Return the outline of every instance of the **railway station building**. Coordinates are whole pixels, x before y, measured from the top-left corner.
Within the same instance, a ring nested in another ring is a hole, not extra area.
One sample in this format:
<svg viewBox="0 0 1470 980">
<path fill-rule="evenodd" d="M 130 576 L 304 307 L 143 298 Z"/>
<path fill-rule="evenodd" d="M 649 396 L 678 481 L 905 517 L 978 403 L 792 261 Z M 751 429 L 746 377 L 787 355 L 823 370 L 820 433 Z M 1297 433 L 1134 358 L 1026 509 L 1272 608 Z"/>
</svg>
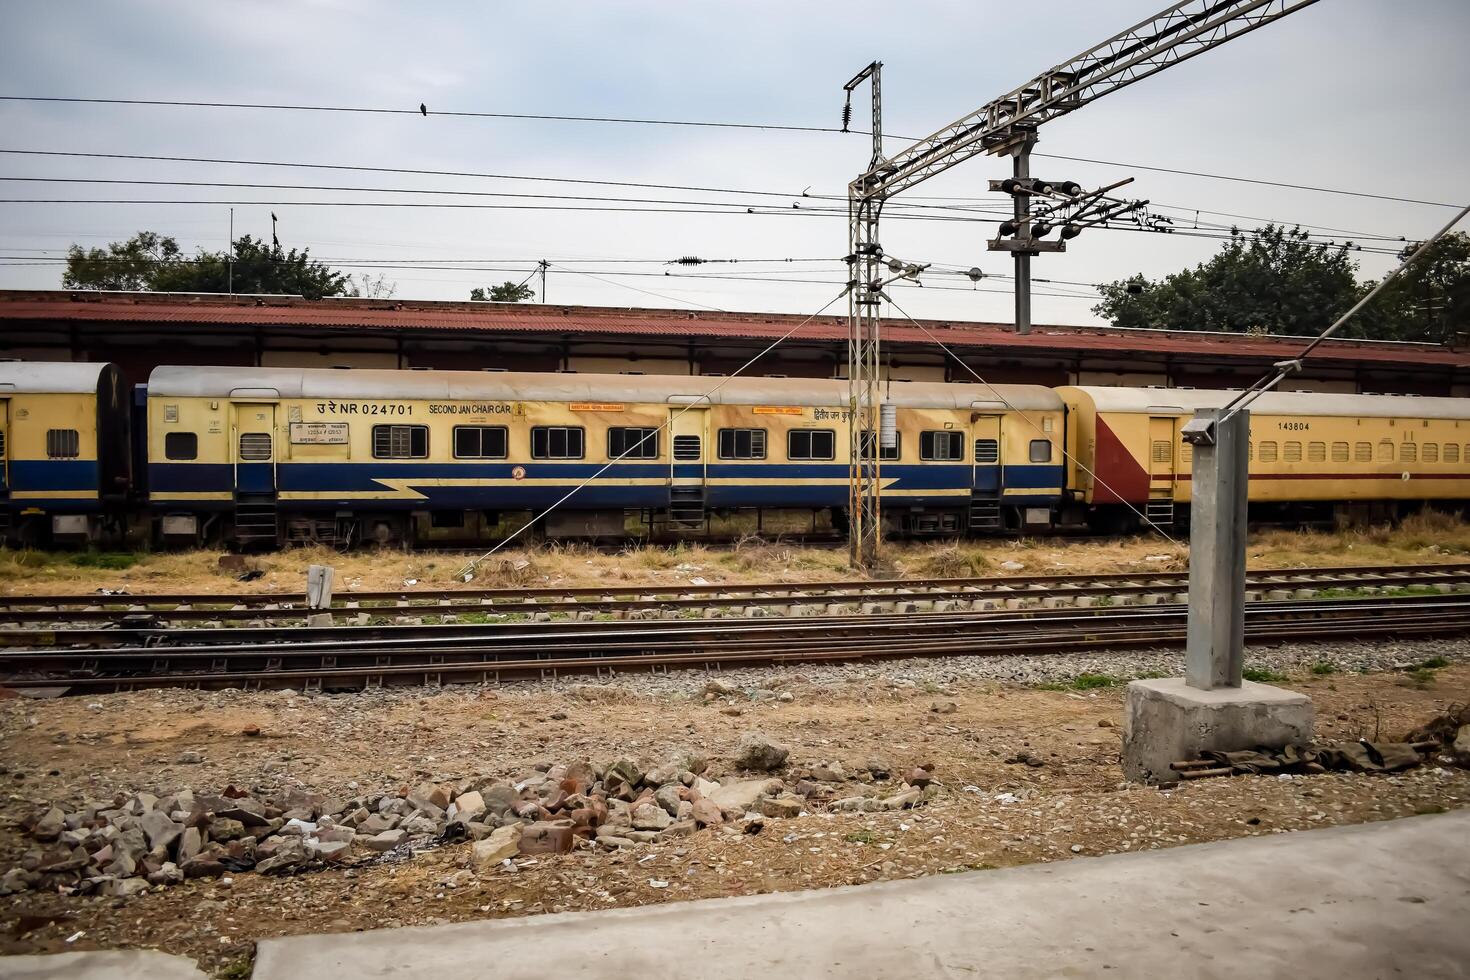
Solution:
<svg viewBox="0 0 1470 980">
<path fill-rule="evenodd" d="M 356 299 L 304 300 L 296 297 L 0 290 L 0 359 L 117 362 L 128 383 L 142 383 L 158 365 L 188 365 L 537 371 L 721 377 L 732 373 L 805 318 L 799 315 L 610 307 Z M 1303 338 L 1093 326 L 1038 325 L 1022 336 L 1006 323 L 932 319 L 923 326 L 988 381 L 1048 385 L 1120 385 L 1180 388 L 1231 388 L 1251 384 L 1275 362 L 1296 355 Z M 1289 386 L 1295 391 L 1470 396 L 1470 348 L 1391 341 L 1333 340 L 1324 343 Z M 843 315 L 814 319 L 744 372 L 753 376 L 831 378 L 845 376 L 847 325 Z M 904 321 L 885 322 L 884 355 L 893 380 L 970 381 L 974 379 L 922 330 Z"/>
</svg>

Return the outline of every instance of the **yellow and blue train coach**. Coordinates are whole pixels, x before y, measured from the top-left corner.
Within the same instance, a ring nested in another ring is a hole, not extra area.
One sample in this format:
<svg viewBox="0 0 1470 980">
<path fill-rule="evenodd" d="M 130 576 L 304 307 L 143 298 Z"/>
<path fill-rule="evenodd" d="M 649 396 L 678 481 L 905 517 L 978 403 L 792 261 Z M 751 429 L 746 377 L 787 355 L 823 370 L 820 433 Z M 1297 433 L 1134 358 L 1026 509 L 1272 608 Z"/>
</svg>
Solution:
<svg viewBox="0 0 1470 980">
<path fill-rule="evenodd" d="M 1289 392 L 1260 395 L 1250 406 L 1249 499 L 1253 518 L 1296 523 L 1313 520 L 1359 523 L 1388 520 L 1426 503 L 1450 510 L 1463 509 L 1470 498 L 1470 398 Z M 1148 522 L 1164 526 L 1187 522 L 1192 486 L 1192 447 L 1179 439 L 1179 428 L 1200 408 L 1221 408 L 1239 393 L 1227 391 L 1102 387 L 1058 388 L 1067 406 L 1069 451 L 1068 496 L 1084 509 L 1093 526 L 1116 531 Z"/>
<path fill-rule="evenodd" d="M 846 382 L 814 380 L 403 371 L 160 367 L 150 377 L 147 396 L 149 500 L 166 537 L 199 536 L 216 528 L 242 542 L 277 537 L 399 539 L 421 526 L 463 527 L 463 515 L 535 514 L 561 502 L 541 528 L 550 535 L 622 534 L 629 515 L 688 534 L 704 528 L 709 514 L 774 510 L 830 511 L 838 527 L 847 504 L 849 448 Z M 895 417 L 896 445 L 883 449 L 881 469 L 885 507 L 895 529 L 920 533 L 1048 524 L 1062 493 L 1063 402 L 1052 390 L 1037 386 L 990 386 L 895 382 L 884 390 Z"/>
<path fill-rule="evenodd" d="M 0 542 L 8 538 L 31 543 L 49 540 L 95 540 L 109 525 L 121 522 L 130 486 L 129 409 L 119 370 L 110 363 L 0 362 Z"/>
</svg>

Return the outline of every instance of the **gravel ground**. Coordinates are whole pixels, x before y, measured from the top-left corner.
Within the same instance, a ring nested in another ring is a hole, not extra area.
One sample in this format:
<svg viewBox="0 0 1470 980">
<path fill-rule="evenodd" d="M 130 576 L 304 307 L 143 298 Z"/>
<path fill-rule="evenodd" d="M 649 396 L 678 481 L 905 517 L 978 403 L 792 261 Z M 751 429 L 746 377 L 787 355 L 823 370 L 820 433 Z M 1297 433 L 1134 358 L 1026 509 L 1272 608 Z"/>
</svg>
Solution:
<svg viewBox="0 0 1470 980">
<path fill-rule="evenodd" d="M 8 867 L 29 844 L 16 825 L 42 803 L 99 799 L 117 792 L 219 791 L 232 783 L 263 797 L 295 785 L 326 793 L 395 792 L 422 779 L 516 775 L 538 764 L 630 757 L 655 764 L 689 748 L 708 756 L 712 779 L 734 775 L 733 750 L 743 733 L 759 730 L 791 747 L 791 772 L 833 761 L 856 773 L 875 759 L 899 773 L 927 764 L 942 787 L 938 800 L 920 809 L 889 813 L 820 812 L 768 821 L 757 835 L 713 831 L 620 853 L 580 849 L 478 874 L 463 868 L 468 845 L 448 845 L 401 860 L 280 877 L 242 872 L 231 882 L 193 880 L 126 900 L 27 893 L 0 898 L 0 953 L 141 945 L 186 953 L 221 975 L 239 976 L 260 936 L 422 924 L 828 886 L 1054 860 L 1413 815 L 1470 805 L 1470 773 L 1439 762 L 1394 776 L 1243 777 L 1204 780 L 1167 791 L 1124 784 L 1120 769 L 1122 685 L 1086 689 L 1066 684 L 1084 672 L 1118 678 L 1181 670 L 1181 653 L 1163 650 L 1083 655 L 910 659 L 733 671 L 622 675 L 610 682 L 550 681 L 492 687 L 406 688 L 359 694 L 162 690 L 48 701 L 0 700 L 0 867 Z M 1287 675 L 1283 683 L 1314 698 L 1319 742 L 1399 736 L 1470 697 L 1470 640 L 1399 643 L 1284 644 L 1251 648 L 1247 664 Z"/>
</svg>

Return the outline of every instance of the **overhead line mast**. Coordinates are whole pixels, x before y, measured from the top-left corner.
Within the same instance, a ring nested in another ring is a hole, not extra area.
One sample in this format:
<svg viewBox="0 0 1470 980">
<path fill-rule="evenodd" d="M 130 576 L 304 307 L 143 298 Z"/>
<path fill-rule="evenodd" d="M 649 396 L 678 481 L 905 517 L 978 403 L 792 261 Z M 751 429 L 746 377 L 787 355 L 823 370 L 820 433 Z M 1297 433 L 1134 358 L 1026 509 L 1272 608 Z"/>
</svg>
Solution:
<svg viewBox="0 0 1470 980">
<path fill-rule="evenodd" d="M 882 154 L 880 62 L 873 62 L 844 86 L 848 101 L 844 108 L 844 130 L 850 115 L 851 92 L 866 79 L 871 83 L 874 150 L 868 170 L 849 183 L 850 253 L 849 325 L 850 495 L 849 520 L 850 559 L 855 568 L 869 567 L 877 558 L 882 538 L 879 424 L 880 347 L 883 253 L 879 237 L 879 217 L 887 199 L 981 153 L 1013 157 L 1010 191 L 1015 199 L 1013 239 L 993 243 L 994 249 L 1012 251 L 1015 260 L 1016 330 L 1025 334 L 1030 328 L 1030 257 L 1042 251 L 1061 251 L 1063 242 L 1042 242 L 1029 208 L 1037 183 L 1030 175 L 1029 162 L 1039 125 L 1316 2 L 1312 0 L 1185 0 L 1124 31 L 962 117 L 888 158 Z M 894 272 L 913 268 L 892 262 Z"/>
</svg>

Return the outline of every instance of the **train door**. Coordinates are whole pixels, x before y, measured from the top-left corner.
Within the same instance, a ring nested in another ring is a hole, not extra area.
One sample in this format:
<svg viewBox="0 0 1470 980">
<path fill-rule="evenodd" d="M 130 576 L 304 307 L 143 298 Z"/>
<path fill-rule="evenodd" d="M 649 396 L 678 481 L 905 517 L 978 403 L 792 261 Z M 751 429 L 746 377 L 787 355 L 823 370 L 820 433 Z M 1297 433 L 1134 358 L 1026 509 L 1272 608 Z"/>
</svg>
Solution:
<svg viewBox="0 0 1470 980">
<path fill-rule="evenodd" d="M 685 530 L 705 527 L 707 516 L 706 477 L 707 442 L 707 408 L 671 407 L 669 428 L 671 440 L 668 519 L 669 525 Z"/>
<path fill-rule="evenodd" d="M 276 472 L 277 449 L 276 444 L 275 403 L 236 402 L 232 404 L 231 449 L 234 476 L 235 538 L 240 543 L 264 542 L 274 544 L 278 537 L 278 518 L 276 506 L 277 477 Z"/>
<path fill-rule="evenodd" d="M 998 531 L 1003 529 L 1001 499 L 1003 486 L 1001 456 L 1001 415 L 981 415 L 974 419 L 971 427 L 972 445 L 972 494 L 969 509 L 969 528 L 973 531 Z"/>
<path fill-rule="evenodd" d="M 8 410 L 9 398 L 0 398 L 0 541 L 3 541 L 9 529 L 10 518 L 9 511 L 9 484 L 8 475 L 9 447 Z"/>
<path fill-rule="evenodd" d="M 1178 419 L 1171 417 L 1150 417 L 1148 425 L 1148 458 L 1149 488 L 1145 514 L 1148 521 L 1157 526 L 1168 526 L 1174 523 L 1174 500 L 1179 439 L 1177 435 Z"/>
</svg>

